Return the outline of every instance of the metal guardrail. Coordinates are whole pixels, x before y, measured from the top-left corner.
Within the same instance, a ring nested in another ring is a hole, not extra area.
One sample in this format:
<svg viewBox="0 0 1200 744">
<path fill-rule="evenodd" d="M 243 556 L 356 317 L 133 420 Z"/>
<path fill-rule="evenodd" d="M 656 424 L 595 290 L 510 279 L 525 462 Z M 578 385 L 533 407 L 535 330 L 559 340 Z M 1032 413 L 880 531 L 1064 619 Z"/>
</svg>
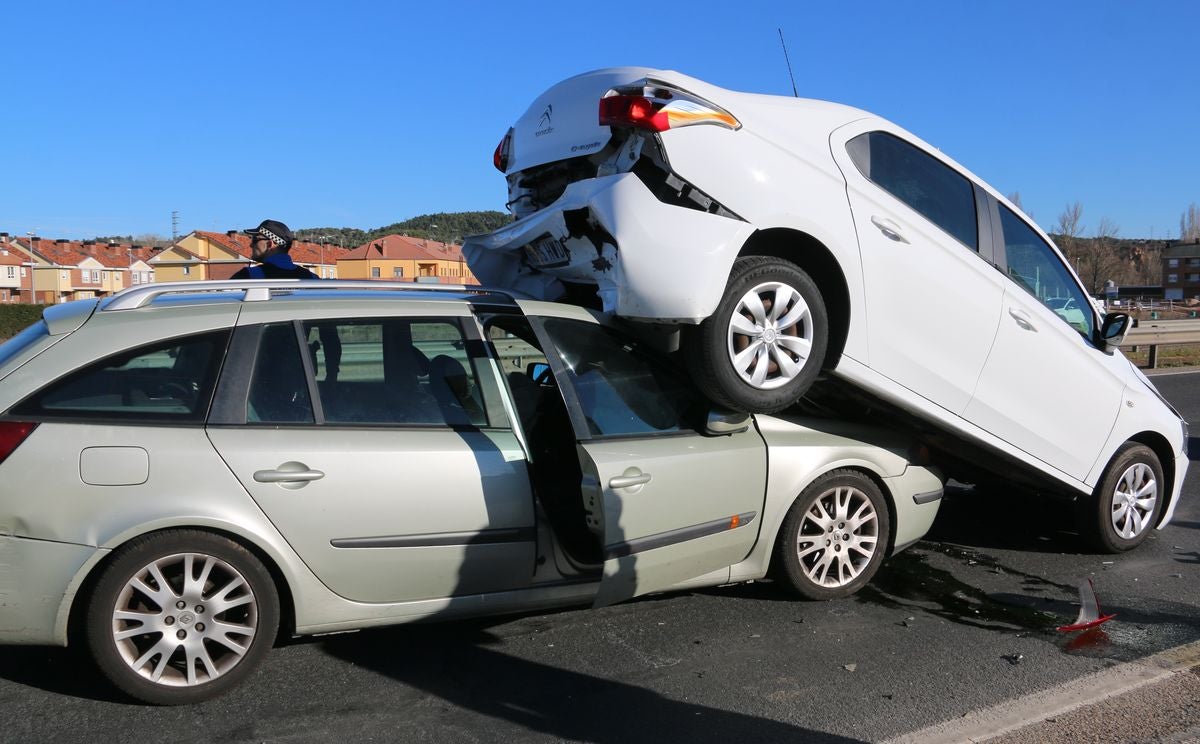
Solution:
<svg viewBox="0 0 1200 744">
<path fill-rule="evenodd" d="M 1152 369 L 1157 367 L 1158 357 L 1158 347 L 1162 345 L 1179 345 L 1200 344 L 1200 320 L 1173 320 L 1175 321 L 1143 322 L 1129 331 L 1121 345 L 1125 349 L 1135 350 L 1141 346 L 1147 346 L 1149 353 L 1147 366 Z"/>
</svg>

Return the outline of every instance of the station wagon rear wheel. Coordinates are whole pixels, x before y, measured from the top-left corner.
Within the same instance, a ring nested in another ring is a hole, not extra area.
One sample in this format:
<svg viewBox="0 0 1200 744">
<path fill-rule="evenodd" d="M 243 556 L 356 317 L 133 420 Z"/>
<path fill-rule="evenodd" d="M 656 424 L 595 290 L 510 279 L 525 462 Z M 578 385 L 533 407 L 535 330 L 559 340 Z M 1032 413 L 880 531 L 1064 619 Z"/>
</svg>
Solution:
<svg viewBox="0 0 1200 744">
<path fill-rule="evenodd" d="M 825 474 L 808 486 L 794 502 L 783 522 L 776 544 L 776 576 L 781 578 L 797 593 L 808 599 L 827 600 L 850 596 L 874 576 L 887 550 L 891 526 L 885 499 L 877 485 L 862 472 L 842 469 Z"/>
<path fill-rule="evenodd" d="M 1078 503 L 1081 535 L 1100 552 L 1115 553 L 1131 550 L 1143 542 L 1157 521 L 1166 497 L 1165 484 L 1161 464 L 1156 454 L 1149 447 L 1131 442 L 1125 444 L 1112 459 L 1091 498 L 1080 499 Z"/>
<path fill-rule="evenodd" d="M 701 324 L 692 347 L 696 382 L 710 399 L 728 408 L 755 413 L 776 412 L 794 403 L 807 392 L 821 370 L 828 341 L 828 322 L 822 295 L 809 275 L 793 263 L 769 256 L 749 256 L 735 260 L 722 301 L 713 315 Z"/>
<path fill-rule="evenodd" d="M 278 595 L 269 573 L 259 560 L 245 548 L 225 538 L 201 531 L 177 530 L 141 537 L 121 549 L 97 580 L 86 607 L 86 640 L 92 657 L 102 673 L 116 686 L 137 700 L 164 705 L 193 703 L 215 697 L 237 685 L 256 668 L 273 644 L 279 621 Z"/>
</svg>

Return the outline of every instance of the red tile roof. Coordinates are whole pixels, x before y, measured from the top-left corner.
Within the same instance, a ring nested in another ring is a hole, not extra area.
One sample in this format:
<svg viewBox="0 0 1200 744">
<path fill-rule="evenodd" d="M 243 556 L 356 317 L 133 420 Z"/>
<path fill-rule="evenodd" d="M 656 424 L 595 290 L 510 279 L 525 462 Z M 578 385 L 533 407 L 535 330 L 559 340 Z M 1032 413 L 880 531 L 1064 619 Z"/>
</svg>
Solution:
<svg viewBox="0 0 1200 744">
<path fill-rule="evenodd" d="M 319 242 L 296 240 L 288 252 L 295 264 L 316 265 L 321 263 L 323 256 L 325 265 L 335 265 L 338 258 L 342 258 L 347 251 L 334 244 L 326 244 L 323 249 Z M 196 231 L 195 234 L 249 259 L 251 255 L 250 237 L 240 232 L 232 234 L 204 231 Z"/>
<path fill-rule="evenodd" d="M 35 253 L 52 264 L 71 267 L 77 266 L 88 258 L 92 258 L 106 268 L 126 268 L 138 260 L 147 260 L 161 250 L 148 246 L 87 241 L 60 241 L 38 238 L 24 240 L 25 245 L 30 245 Z"/>
<path fill-rule="evenodd" d="M 241 233 L 236 233 L 232 234 L 206 231 L 195 231 L 196 235 L 249 259 L 251 252 L 249 237 Z"/>
<path fill-rule="evenodd" d="M 460 246 L 397 234 L 393 234 L 369 242 L 347 252 L 344 259 L 361 259 L 426 260 L 464 261 Z"/>
<path fill-rule="evenodd" d="M 296 241 L 290 249 L 289 254 L 295 263 L 309 265 L 320 265 L 323 257 L 324 265 L 335 265 L 339 258 L 345 258 L 352 249 L 344 249 L 335 244 L 326 243 L 322 249 L 322 243 L 309 241 Z"/>
</svg>

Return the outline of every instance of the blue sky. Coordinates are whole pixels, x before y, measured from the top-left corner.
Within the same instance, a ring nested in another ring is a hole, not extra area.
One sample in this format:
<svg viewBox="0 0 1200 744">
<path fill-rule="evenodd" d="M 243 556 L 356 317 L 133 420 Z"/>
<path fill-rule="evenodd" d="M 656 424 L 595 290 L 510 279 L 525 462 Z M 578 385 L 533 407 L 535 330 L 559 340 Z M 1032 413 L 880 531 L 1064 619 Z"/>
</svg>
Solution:
<svg viewBox="0 0 1200 744">
<path fill-rule="evenodd" d="M 240 229 L 268 216 L 300 227 L 343 226 L 369 229 L 430 212 L 504 208 L 504 181 L 491 165 L 492 150 L 507 128 L 537 94 L 564 77 L 603 66 L 638 65 L 675 69 L 733 89 L 782 94 L 792 92 L 776 28 L 783 28 L 800 95 L 848 103 L 890 118 L 948 153 L 1006 195 L 1019 190 L 1025 209 L 1049 229 L 1068 202 L 1081 202 L 1086 234 L 1107 216 L 1125 237 L 1176 237 L 1181 213 L 1200 198 L 1200 2 L 1171 2 L 829 2 L 481 3 L 287 2 L 44 2 L 6 7 L 0 126 L 0 231 L 77 239 L 110 234 L 171 234 L 171 210 L 179 211 L 179 231 Z"/>
</svg>

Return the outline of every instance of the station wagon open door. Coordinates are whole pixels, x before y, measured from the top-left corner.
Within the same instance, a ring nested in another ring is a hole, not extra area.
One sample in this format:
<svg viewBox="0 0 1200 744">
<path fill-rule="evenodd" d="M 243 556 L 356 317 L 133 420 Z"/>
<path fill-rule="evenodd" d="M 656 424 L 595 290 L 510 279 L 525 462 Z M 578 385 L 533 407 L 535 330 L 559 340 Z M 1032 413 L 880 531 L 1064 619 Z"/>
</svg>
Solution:
<svg viewBox="0 0 1200 744">
<path fill-rule="evenodd" d="M 758 538 L 765 495 L 767 462 L 765 442 L 753 426 L 733 434 L 712 437 L 701 432 L 710 406 L 685 379 L 616 331 L 590 319 L 540 318 L 535 321 L 551 366 L 570 413 L 583 475 L 582 493 L 589 528 L 603 539 L 604 573 L 595 604 L 600 606 L 671 587 L 680 582 L 726 568 L 746 558 Z"/>
</svg>

